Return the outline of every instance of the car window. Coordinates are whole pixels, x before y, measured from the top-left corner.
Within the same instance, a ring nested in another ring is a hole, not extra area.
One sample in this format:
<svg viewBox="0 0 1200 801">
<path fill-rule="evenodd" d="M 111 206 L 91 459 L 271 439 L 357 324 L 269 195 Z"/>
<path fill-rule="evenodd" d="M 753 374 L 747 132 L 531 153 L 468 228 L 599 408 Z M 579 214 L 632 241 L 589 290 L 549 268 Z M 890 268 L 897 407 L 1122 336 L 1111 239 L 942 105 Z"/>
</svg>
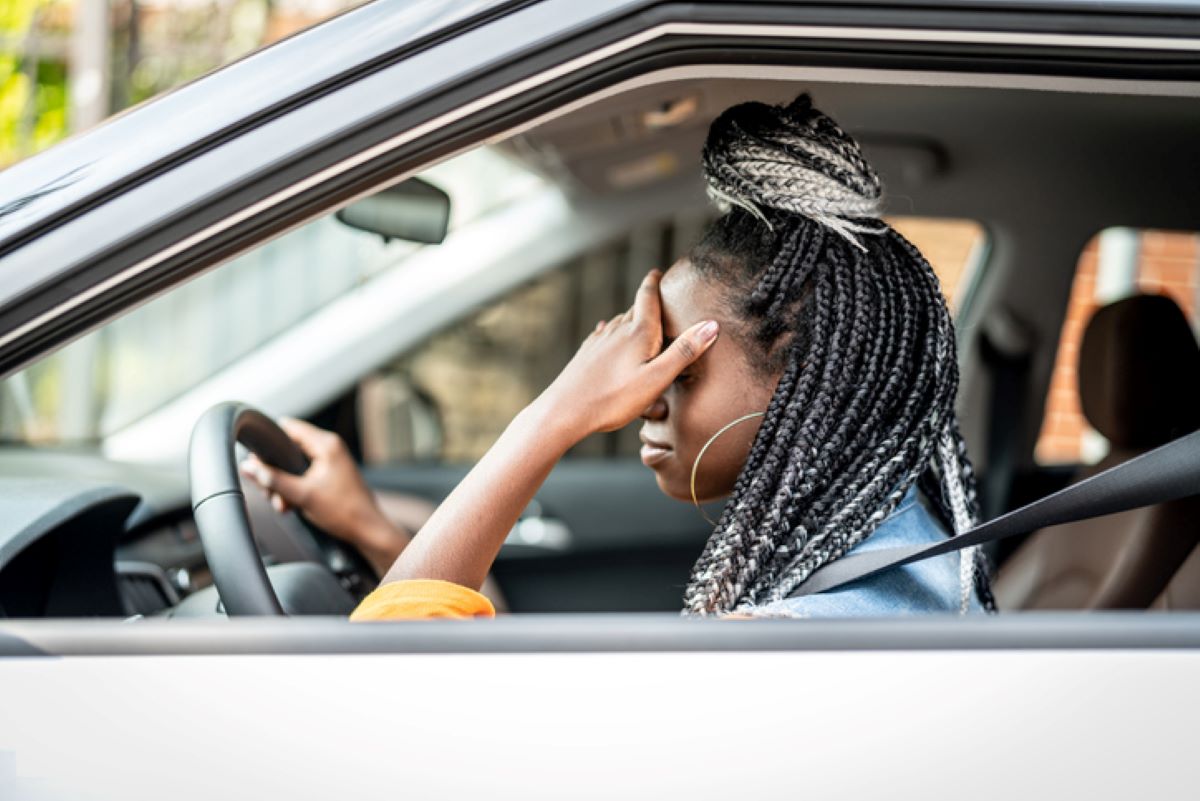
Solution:
<svg viewBox="0 0 1200 801">
<path fill-rule="evenodd" d="M 95 441 L 124 428 L 284 332 L 332 300 L 405 262 L 423 246 L 356 230 L 329 216 L 301 227 L 130 312 L 0 383 L 0 437 L 30 443 L 70 443 Z M 420 176 L 451 195 L 450 233 L 469 226 L 545 186 L 543 179 L 493 150 L 482 147 L 431 168 Z"/>
<path fill-rule="evenodd" d="M 642 276 L 651 268 L 669 265 L 697 239 L 708 217 L 692 214 L 640 227 L 617 240 L 566 263 L 430 337 L 363 381 L 359 390 L 359 408 L 365 462 L 375 465 L 421 460 L 468 462 L 481 458 L 510 420 L 552 381 L 596 323 L 626 309 Z M 974 278 L 985 249 L 985 230 L 975 221 L 894 216 L 888 220 L 926 254 L 940 278 L 952 309 L 958 309 Z M 640 420 L 619 431 L 595 435 L 574 447 L 567 457 L 635 458 L 640 444 L 637 436 Z"/>
<path fill-rule="evenodd" d="M 1042 423 L 1035 450 L 1035 461 L 1041 465 L 1097 462 L 1107 453 L 1108 442 L 1088 424 L 1080 405 L 1077 374 L 1078 352 L 1085 328 L 1093 313 L 1103 305 L 1136 293 L 1162 294 L 1171 297 L 1186 314 L 1194 330 L 1198 328 L 1197 293 L 1200 289 L 1200 234 L 1189 232 L 1114 228 L 1103 231 L 1090 240 L 1080 255 L 1062 328 Z"/>
</svg>

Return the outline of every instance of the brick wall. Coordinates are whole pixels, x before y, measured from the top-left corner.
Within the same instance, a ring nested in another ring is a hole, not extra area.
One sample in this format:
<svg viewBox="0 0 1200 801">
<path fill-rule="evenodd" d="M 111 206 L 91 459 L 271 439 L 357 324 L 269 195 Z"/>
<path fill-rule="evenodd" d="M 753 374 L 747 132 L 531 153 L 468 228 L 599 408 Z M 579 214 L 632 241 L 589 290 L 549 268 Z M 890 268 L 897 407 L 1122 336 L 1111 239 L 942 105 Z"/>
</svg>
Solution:
<svg viewBox="0 0 1200 801">
<path fill-rule="evenodd" d="M 952 311 L 956 311 L 971 283 L 967 274 L 969 268 L 974 266 L 973 252 L 983 244 L 983 231 L 975 221 L 909 217 L 887 219 L 891 225 L 918 248 L 930 263 L 939 279 Z"/>
<path fill-rule="evenodd" d="M 1083 415 L 1079 402 L 1077 368 L 1079 347 L 1086 324 L 1099 305 L 1095 298 L 1099 251 L 1098 236 L 1090 241 L 1081 255 L 1060 337 L 1059 349 L 1048 393 L 1044 419 L 1035 451 L 1035 460 L 1043 464 L 1080 462 L 1085 460 L 1085 439 L 1095 435 Z M 1200 264 L 1200 235 L 1174 232 L 1146 231 L 1139 234 L 1139 255 L 1137 287 L 1140 292 L 1166 294 L 1178 303 L 1195 325 L 1197 281 Z"/>
</svg>

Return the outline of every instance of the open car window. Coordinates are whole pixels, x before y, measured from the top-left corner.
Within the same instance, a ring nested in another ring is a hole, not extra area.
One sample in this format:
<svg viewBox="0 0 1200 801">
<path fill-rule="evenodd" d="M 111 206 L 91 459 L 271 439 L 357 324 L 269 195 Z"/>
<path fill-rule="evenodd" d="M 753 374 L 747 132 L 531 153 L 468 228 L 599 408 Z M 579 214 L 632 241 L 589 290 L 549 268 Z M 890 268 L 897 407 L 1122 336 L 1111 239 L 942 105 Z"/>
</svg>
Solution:
<svg viewBox="0 0 1200 801">
<path fill-rule="evenodd" d="M 276 229 L 326 211 L 350 193 L 484 140 L 499 148 L 511 142 L 528 148 L 528 163 L 553 176 L 557 164 L 596 204 L 624 212 L 612 230 L 595 227 L 581 245 L 575 207 L 563 214 L 555 245 L 570 241 L 566 258 L 545 256 L 539 231 L 511 224 L 513 252 L 498 255 L 497 237 L 457 252 L 459 264 L 490 252 L 493 260 L 477 273 L 453 275 L 455 286 L 427 279 L 418 298 L 408 278 L 419 261 L 423 277 L 444 275 L 429 256 L 440 249 L 391 244 L 338 227 L 328 217 L 282 236 L 181 288 L 173 290 L 19 375 L 0 391 L 0 433 L 27 442 L 85 442 L 128 431 L 154 411 L 235 370 L 363 289 L 394 306 L 408 294 L 410 304 L 353 355 L 362 357 L 345 374 L 385 360 L 367 347 L 391 335 L 387 357 L 406 349 L 410 357 L 432 333 L 444 353 L 463 344 L 519 348 L 527 340 L 553 339 L 556 356 L 569 355 L 580 321 L 592 313 L 570 310 L 566 335 L 532 326 L 527 303 L 506 311 L 490 305 L 514 287 L 521 299 L 554 306 L 556 295 L 538 283 L 569 262 L 615 246 L 634 250 L 630 221 L 648 225 L 687 194 L 680 189 L 690 175 L 706 122 L 721 109 L 750 96 L 775 102 L 792 98 L 800 86 L 828 99 L 849 130 L 863 131 L 865 144 L 878 149 L 890 175 L 907 177 L 891 208 L 942 216 L 978 216 L 995 236 L 987 277 L 998 276 L 973 304 L 970 253 L 988 252 L 979 235 L 967 232 L 956 269 L 941 272 L 953 307 L 966 312 L 962 330 L 976 332 L 969 312 L 999 308 L 1021 295 L 1010 290 L 1017 285 L 1034 299 L 1026 304 L 1036 322 L 1060 299 L 1052 290 L 1058 273 L 1051 257 L 1062 241 L 1075 242 L 1070 226 L 1121 216 L 1112 212 L 1126 197 L 1100 189 L 1090 180 L 1101 173 L 1083 157 L 1120 149 L 1131 169 L 1124 183 L 1131 202 L 1161 225 L 1179 224 L 1177 214 L 1189 204 L 1152 189 L 1156 153 L 1180 150 L 1194 139 L 1184 103 L 1195 87 L 1166 86 L 1168 69 L 1148 77 L 1143 50 L 1194 53 L 1194 43 L 1140 36 L 1111 41 L 1111 52 L 1097 49 L 1098 28 L 1089 40 L 1045 30 L 1042 18 L 1009 19 L 1014 31 L 993 31 L 982 43 L 974 19 L 954 30 L 951 10 L 940 19 L 927 9 L 900 32 L 876 18 L 865 39 L 852 27 L 809 27 L 801 31 L 793 24 L 809 12 L 799 5 L 785 10 L 796 15 L 769 27 L 712 6 L 712 18 L 689 27 L 662 25 L 680 10 L 662 5 L 649 20 L 638 6 L 611 16 L 623 26 L 589 39 L 579 35 L 608 21 L 581 20 L 565 26 L 570 4 L 513 4 L 511 18 L 500 14 L 420 50 L 342 73 L 342 82 L 290 98 L 283 112 L 228 131 L 228 147 L 182 150 L 154 179 L 126 190 L 32 240 L 13 264 L 80 267 L 42 300 L 57 316 L 56 328 L 28 351 L 63 341 L 122 303 L 143 299 L 122 282 L 120 268 L 148 273 L 140 292 L 163 290 L 191 269 L 200 270 L 250 242 L 266 241 Z M 534 515 L 539 523 L 562 522 L 578 558 L 627 597 L 629 583 L 613 577 L 613 564 L 645 567 L 647 530 L 624 519 L 613 521 L 636 506 L 613 470 L 607 496 L 597 491 L 597 473 L 577 473 L 588 498 L 605 497 L 597 522 L 566 517 L 581 506 L 565 493 Z M 479 384 L 457 385 L 444 393 L 477 429 L 429 450 L 438 459 L 468 460 L 494 436 L 489 428 L 511 417 L 510 411 L 480 401 Z M 706 531 L 693 515 L 676 529 L 657 509 L 646 509 L 672 570 L 693 562 Z M 546 542 L 525 542 L 521 570 L 541 559 L 544 599 L 587 584 L 547 555 Z M 293 346 L 289 359 L 260 359 L 253 369 L 304 364 L 301 380 L 326 384 L 329 363 L 348 356 L 350 348 L 319 354 Z M 814 70 L 810 39 L 845 49 L 845 62 L 861 64 L 861 72 L 837 72 L 837 64 Z M 122 245 L 150 232 L 179 260 L 164 267 Z M 272 413 L 310 414 L 331 397 L 277 400 L 290 386 L 260 404 Z M 165 426 L 142 439 L 185 449 L 187 427 L 200 415 L 185 409 L 169 432 Z M 1096 73 L 1042 74 L 1068 58 L 1102 57 L 1112 62 Z M 694 50 L 681 35 L 722 48 L 729 55 L 718 64 L 692 63 Z M 408 324 L 445 297 L 471 295 L 446 318 Z M 87 262 L 41 257 L 69 241 L 90 249 Z M 142 225 L 133 235 L 114 223 L 127 204 L 142 203 L 145 216 L 124 215 Z M 1065 208 L 1064 186 L 1081 213 L 1044 225 L 1047 209 Z M 899 72 L 879 60 L 880 42 L 909 55 Z M 938 265 L 937 247 L 920 239 L 921 222 L 899 226 Z M 209 301 L 221 315 L 201 326 L 185 306 Z M 667 588 L 677 609 L 677 579 L 664 570 L 643 582 Z M 206 404 L 235 398 L 249 384 L 226 381 Z M 36 316 L 12 318 L 26 327 L 6 334 L 16 342 L 44 324 Z M 653 255 L 670 253 L 652 231 L 648 257 L 637 267 L 663 266 Z M 419 452 L 388 444 L 377 462 L 402 461 Z M 474 56 L 520 42 L 525 51 L 475 63 Z M 453 240 L 493 218 L 488 212 L 456 224 Z M 531 193 L 557 191 L 558 182 L 527 173 Z M 494 265 L 544 260 L 520 273 L 498 277 Z M 210 215 L 169 216 L 201 196 Z M 617 310 L 629 299 L 617 284 L 599 292 Z M 968 423 L 988 420 L 984 405 L 969 397 Z M 480 196 L 451 190 L 460 212 Z M 982 57 L 988 70 L 1004 66 L 1005 80 L 971 66 Z M 653 47 L 680 61 L 641 60 Z M 533 377 L 513 391 L 512 399 L 537 390 Z M 703 199 L 703 186 L 687 186 L 694 210 Z M 491 183 L 504 190 L 523 185 L 505 175 Z M 396 489 L 412 489 L 411 476 L 396 472 Z M 470 320 L 458 342 L 452 338 L 455 321 Z M 251 184 L 260 195 L 235 195 L 231 188 Z M 944 70 L 948 57 L 961 59 L 958 74 Z M 393 9 L 374 3 L 359 18 Z M 1005 123 L 1020 117 L 1038 124 L 1013 128 Z M 1103 84 L 1140 75 L 1143 84 Z M 115 464 L 129 452 L 105 448 Z M 91 296 L 62 299 L 83 285 Z M 603 560 L 592 550 L 599 542 L 610 549 Z M 687 237 L 670 233 L 674 253 Z M 203 190 L 180 191 L 208 176 Z M 779 47 L 777 38 L 791 37 L 796 47 Z M 278 154 L 276 162 L 263 163 L 255 155 Z M 482 183 L 484 168 L 466 171 Z M 202 252 L 190 243 L 202 241 L 213 249 Z M 587 6 L 597 16 L 616 10 Z M 479 372 L 468 360 L 462 374 Z M 619 440 L 604 455 L 621 453 Z M 1193 190 L 1179 184 L 1180 200 Z"/>
</svg>

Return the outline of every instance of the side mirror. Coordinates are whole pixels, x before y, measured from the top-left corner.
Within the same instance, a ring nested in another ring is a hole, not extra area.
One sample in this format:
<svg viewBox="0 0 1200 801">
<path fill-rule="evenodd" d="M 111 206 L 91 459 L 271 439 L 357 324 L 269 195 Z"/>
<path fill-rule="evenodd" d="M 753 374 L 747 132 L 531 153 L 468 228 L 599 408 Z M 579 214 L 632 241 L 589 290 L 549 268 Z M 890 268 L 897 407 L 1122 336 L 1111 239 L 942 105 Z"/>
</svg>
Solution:
<svg viewBox="0 0 1200 801">
<path fill-rule="evenodd" d="M 450 215 L 450 198 L 446 192 L 418 178 L 411 178 L 399 184 L 359 200 L 336 212 L 335 217 L 345 225 L 382 236 L 385 240 L 400 239 L 426 244 L 437 244 L 443 241 L 447 233 Z"/>
</svg>

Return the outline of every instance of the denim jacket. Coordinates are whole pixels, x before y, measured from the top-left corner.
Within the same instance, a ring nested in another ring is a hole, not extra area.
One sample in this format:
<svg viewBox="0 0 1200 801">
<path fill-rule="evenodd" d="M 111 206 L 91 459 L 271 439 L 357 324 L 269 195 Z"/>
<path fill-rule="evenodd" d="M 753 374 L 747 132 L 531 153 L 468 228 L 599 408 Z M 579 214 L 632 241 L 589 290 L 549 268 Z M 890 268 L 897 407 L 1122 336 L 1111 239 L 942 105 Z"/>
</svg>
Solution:
<svg viewBox="0 0 1200 801">
<path fill-rule="evenodd" d="M 953 552 L 900 567 L 895 567 L 822 593 L 774 602 L 745 611 L 756 616 L 775 617 L 873 617 L 930 613 L 960 613 L 959 552 Z M 871 535 L 847 553 L 856 553 L 905 545 L 936 542 L 950 535 L 915 486 L 908 491 L 892 514 L 883 521 Z M 972 589 L 969 612 L 981 612 L 982 608 Z"/>
</svg>

